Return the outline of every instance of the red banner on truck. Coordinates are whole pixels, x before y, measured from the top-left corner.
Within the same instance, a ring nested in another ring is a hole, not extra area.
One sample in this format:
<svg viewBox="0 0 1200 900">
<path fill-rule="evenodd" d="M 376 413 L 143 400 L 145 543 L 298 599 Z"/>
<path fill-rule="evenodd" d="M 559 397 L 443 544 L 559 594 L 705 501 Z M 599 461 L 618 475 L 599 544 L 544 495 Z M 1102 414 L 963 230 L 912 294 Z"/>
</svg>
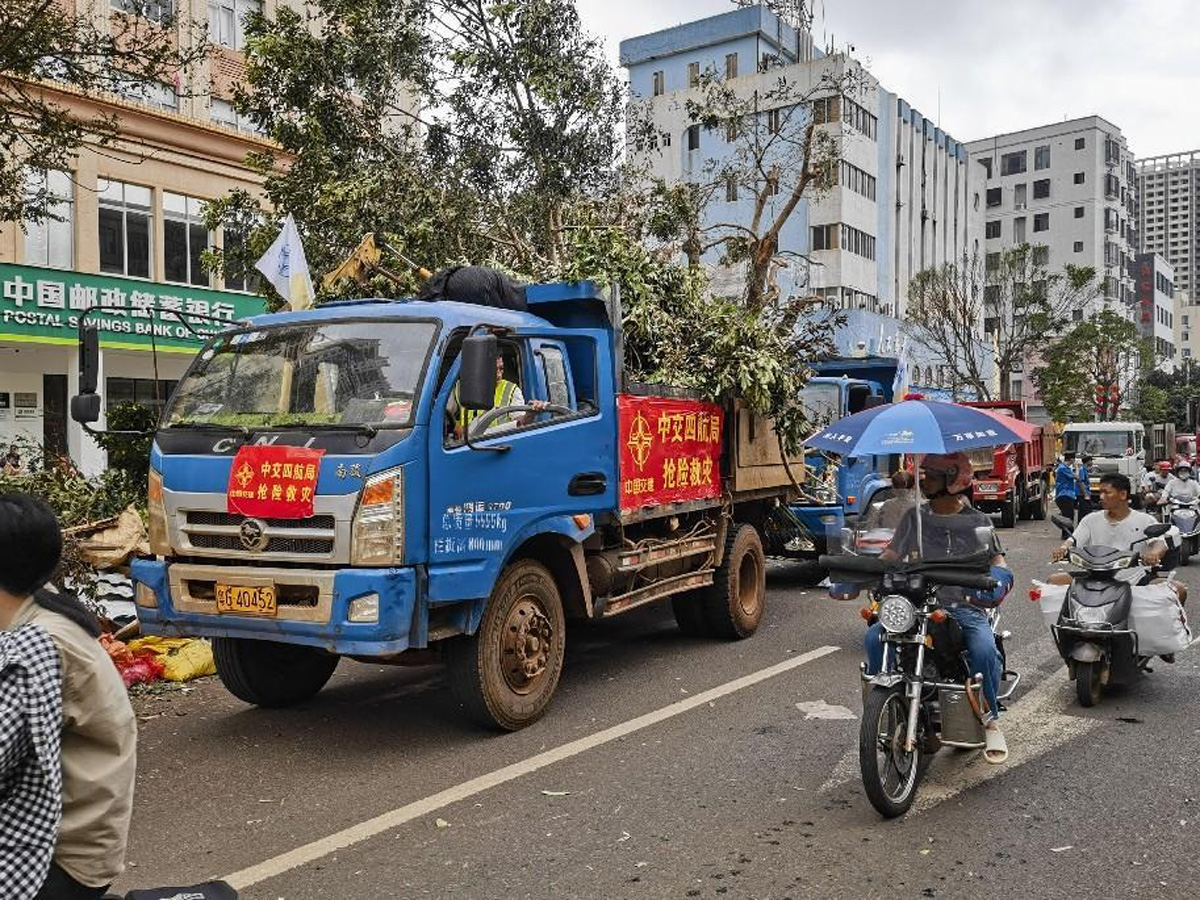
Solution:
<svg viewBox="0 0 1200 900">
<path fill-rule="evenodd" d="M 295 519 L 312 517 L 321 457 L 325 450 L 288 446 L 242 446 L 233 460 L 227 492 L 227 511 L 232 514 L 265 518 Z"/>
<path fill-rule="evenodd" d="M 625 511 L 668 503 L 714 498 L 721 496 L 720 461 L 724 426 L 723 409 L 716 404 L 651 396 L 619 395 L 618 400 L 620 456 L 620 508 Z"/>
</svg>

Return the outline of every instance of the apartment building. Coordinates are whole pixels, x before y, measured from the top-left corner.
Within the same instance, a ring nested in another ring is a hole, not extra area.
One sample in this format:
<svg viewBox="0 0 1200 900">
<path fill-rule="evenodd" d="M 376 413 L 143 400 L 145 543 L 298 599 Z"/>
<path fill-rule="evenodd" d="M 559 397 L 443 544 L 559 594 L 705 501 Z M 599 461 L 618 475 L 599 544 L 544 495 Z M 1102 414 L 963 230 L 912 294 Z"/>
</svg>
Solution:
<svg viewBox="0 0 1200 900">
<path fill-rule="evenodd" d="M 921 270 L 956 260 L 979 248 L 982 238 L 982 181 L 972 181 L 967 148 L 905 100 L 885 88 L 849 54 L 815 47 L 811 35 L 793 27 L 764 6 L 754 5 L 622 41 L 620 51 L 634 97 L 649 104 L 651 121 L 662 136 L 661 148 L 633 152 L 655 174 L 671 182 L 702 181 L 732 153 L 739 136 L 690 123 L 685 104 L 697 97 L 701 73 L 712 72 L 743 98 L 765 97 L 782 77 L 809 101 L 803 106 L 760 110 L 770 129 L 783 117 L 798 131 L 814 120 L 840 143 L 841 160 L 834 184 L 803 197 L 780 234 L 780 249 L 808 258 L 779 273 L 784 294 L 824 297 L 828 307 L 855 312 L 856 327 L 839 335 L 842 353 L 867 347 L 868 353 L 895 352 L 910 279 Z M 728 189 L 705 211 L 708 222 L 750 223 L 754 197 Z M 788 184 L 781 184 L 768 203 L 768 217 L 789 197 Z M 837 94 L 822 85 L 856 83 L 860 89 Z M 719 250 L 706 257 L 715 267 Z"/>
<path fill-rule="evenodd" d="M 260 190 L 260 180 L 243 165 L 247 154 L 271 146 L 232 110 L 233 88 L 244 75 L 243 23 L 246 12 L 263 8 L 271 16 L 281 0 L 165 0 L 140 9 L 154 19 L 178 12 L 177 39 L 189 41 L 188 22 L 207 22 L 212 58 L 173 84 L 152 85 L 125 96 L 87 96 L 50 82 L 41 87 L 58 102 L 81 115 L 114 114 L 119 122 L 119 140 L 103 148 L 84 147 L 69 172 L 29 172 L 30 183 L 46 180 L 58 198 L 54 212 L 61 221 L 3 224 L 0 234 L 0 446 L 17 437 L 41 442 L 49 453 L 68 456 L 88 474 L 103 470 L 106 454 L 68 415 L 68 399 L 78 389 L 77 323 L 84 310 L 98 304 L 114 308 L 90 316 L 101 330 L 101 386 L 107 405 L 133 401 L 159 410 L 201 342 L 175 313 L 205 314 L 228 322 L 263 310 L 262 300 L 243 284 L 204 273 L 199 257 L 206 248 L 227 246 L 239 236 L 204 228 L 200 204 L 235 189 Z M 98 27 L 108 27 L 113 16 L 131 14 L 124 0 L 78 0 L 79 14 L 95 15 Z"/>
<path fill-rule="evenodd" d="M 1196 280 L 1200 278 L 1200 157 L 1200 150 L 1141 159 L 1136 163 L 1140 205 L 1138 227 L 1144 251 L 1159 254 L 1174 267 L 1177 288 L 1195 295 Z"/>
<path fill-rule="evenodd" d="M 1153 348 L 1157 368 L 1166 372 L 1172 372 L 1177 364 L 1176 311 L 1174 272 L 1171 264 L 1156 253 L 1141 253 L 1136 256 L 1133 263 L 1132 274 L 1135 282 L 1136 308 L 1135 320 L 1143 337 L 1149 341 Z"/>
</svg>

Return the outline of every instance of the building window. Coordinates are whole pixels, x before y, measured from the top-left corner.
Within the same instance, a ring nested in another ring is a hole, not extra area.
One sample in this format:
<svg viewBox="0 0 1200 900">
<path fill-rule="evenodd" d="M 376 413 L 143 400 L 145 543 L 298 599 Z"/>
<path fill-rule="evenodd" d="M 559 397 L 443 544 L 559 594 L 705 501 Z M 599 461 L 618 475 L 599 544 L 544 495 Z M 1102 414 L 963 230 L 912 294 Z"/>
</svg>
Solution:
<svg viewBox="0 0 1200 900">
<path fill-rule="evenodd" d="M 661 96 L 665 91 L 665 75 L 664 71 L 660 70 L 652 73 L 652 96 Z"/>
<path fill-rule="evenodd" d="M 1086 138 L 1080 137 L 1075 139 L 1074 146 L 1075 150 L 1081 150 L 1085 149 L 1086 143 Z"/>
<path fill-rule="evenodd" d="M 1035 200 L 1042 199 L 1048 199 L 1050 196 L 1050 179 L 1041 179 L 1033 181 L 1033 197 Z"/>
<path fill-rule="evenodd" d="M 1035 148 L 1035 170 L 1041 170 L 1049 168 L 1051 164 L 1050 157 L 1050 145 L 1043 145 Z"/>
<path fill-rule="evenodd" d="M 1049 262 L 1049 246 L 1040 244 L 1032 247 L 1032 263 L 1037 266 L 1046 266 Z"/>
<path fill-rule="evenodd" d="M 1084 249 L 1084 243 L 1081 241 L 1075 241 L 1073 247 L 1073 251 L 1076 253 L 1082 253 Z"/>
<path fill-rule="evenodd" d="M 825 124 L 839 121 L 841 109 L 840 98 L 835 96 L 834 97 L 818 98 L 812 101 L 814 124 Z"/>
<path fill-rule="evenodd" d="M 202 220 L 201 211 L 202 200 L 165 191 L 163 198 L 164 279 L 169 282 L 209 286 L 210 280 L 201 263 L 201 254 L 210 247 L 210 235 Z"/>
<path fill-rule="evenodd" d="M 857 103 L 843 96 L 842 111 L 843 122 L 847 124 L 871 140 L 877 140 L 878 118 Z"/>
<path fill-rule="evenodd" d="M 993 161 L 992 157 L 988 157 L 979 160 L 980 165 L 984 167 L 986 174 L 986 179 L 990 180 L 993 176 Z"/>
<path fill-rule="evenodd" d="M 178 96 L 174 87 L 165 83 L 155 82 L 145 82 L 131 80 L 120 83 L 117 87 L 117 94 L 127 100 L 164 110 L 174 112 L 178 112 Z"/>
<path fill-rule="evenodd" d="M 700 64 L 697 62 L 688 63 L 687 71 L 688 85 L 691 88 L 698 86 L 700 78 Z"/>
<path fill-rule="evenodd" d="M 247 274 L 231 275 L 226 271 L 224 282 L 226 290 L 258 292 L 260 285 L 260 278 L 256 270 L 252 270 Z M 245 249 L 246 234 L 238 229 L 226 227 L 223 234 L 223 245 L 226 253 L 234 253 Z"/>
<path fill-rule="evenodd" d="M 1074 217 L 1077 219 L 1084 218 L 1085 212 L 1085 208 L 1081 206 L 1074 208 Z"/>
<path fill-rule="evenodd" d="M 1027 219 L 1025 216 L 1015 217 L 1013 224 L 1013 239 L 1015 244 L 1022 244 L 1026 242 L 1027 238 Z"/>
<path fill-rule="evenodd" d="M 1005 176 L 1019 174 L 1026 172 L 1027 168 L 1027 151 L 1019 151 L 1001 155 L 1001 175 Z"/>
<path fill-rule="evenodd" d="M 1118 200 L 1120 196 L 1121 188 L 1119 179 L 1114 174 L 1106 174 L 1104 179 L 1105 185 L 1105 193 L 1106 199 Z"/>
<path fill-rule="evenodd" d="M 249 133 L 262 135 L 263 131 L 247 116 L 237 112 L 231 102 L 215 98 L 210 98 L 210 120 L 217 124 Z"/>
<path fill-rule="evenodd" d="M 877 183 L 876 178 L 863 170 L 845 161 L 840 162 L 840 183 L 851 190 L 873 201 L 876 201 L 876 191 Z"/>
<path fill-rule="evenodd" d="M 245 45 L 244 25 L 248 14 L 261 12 L 262 0 L 208 0 L 209 42 L 240 50 L 244 49 Z"/>
<path fill-rule="evenodd" d="M 698 150 L 700 147 L 700 125 L 696 124 L 688 127 L 686 131 L 687 147 L 688 151 Z"/>
<path fill-rule="evenodd" d="M 1001 237 L 1001 220 L 995 220 L 993 221 L 988 221 L 985 226 L 985 237 L 989 239 L 997 239 Z"/>
<path fill-rule="evenodd" d="M 989 271 L 999 270 L 1001 253 L 997 252 L 992 253 L 987 253 L 985 259 L 985 268 Z"/>
<path fill-rule="evenodd" d="M 781 116 L 782 110 L 778 108 L 767 110 L 767 129 L 770 134 L 778 134 L 781 129 Z"/>
<path fill-rule="evenodd" d="M 1028 194 L 1028 185 L 1024 183 L 1014 185 L 1014 210 L 1023 210 L 1027 208 Z"/>
<path fill-rule="evenodd" d="M 145 278 L 150 278 L 152 237 L 151 222 L 151 188 L 111 180 L 101 177 L 98 181 L 99 212 L 98 217 L 98 234 L 101 272 Z"/>
<path fill-rule="evenodd" d="M 73 184 L 70 173 L 54 170 L 48 172 L 28 170 L 26 178 L 26 194 L 31 198 L 47 197 L 47 217 L 40 222 L 25 222 L 23 263 L 30 265 L 68 269 L 74 266 L 73 243 Z"/>
<path fill-rule="evenodd" d="M 838 226 L 833 224 L 811 226 L 811 251 L 837 249 L 837 240 Z"/>
<path fill-rule="evenodd" d="M 875 237 L 846 224 L 841 224 L 841 245 L 842 249 L 871 260 L 876 260 L 876 241 Z"/>
<path fill-rule="evenodd" d="M 738 183 L 736 177 L 731 175 L 725 177 L 725 198 L 726 202 L 736 202 L 738 199 Z"/>
<path fill-rule="evenodd" d="M 1081 185 L 1085 183 L 1085 172 L 1076 172 L 1073 179 L 1075 185 Z"/>
<path fill-rule="evenodd" d="M 146 407 L 160 414 L 165 403 L 170 397 L 177 383 L 173 380 L 159 380 L 157 383 L 154 379 L 106 377 L 105 391 L 106 405 L 109 411 L 120 404 L 131 403 Z"/>
<path fill-rule="evenodd" d="M 1001 187 L 987 189 L 986 196 L 986 205 L 988 208 L 999 207 L 1002 203 L 1002 189 Z"/>
<path fill-rule="evenodd" d="M 738 54 L 734 52 L 725 55 L 725 75 L 726 79 L 733 79 L 738 77 Z"/>
<path fill-rule="evenodd" d="M 111 8 L 119 11 L 142 16 L 150 21 L 163 22 L 174 15 L 174 0 L 111 0 Z"/>
</svg>

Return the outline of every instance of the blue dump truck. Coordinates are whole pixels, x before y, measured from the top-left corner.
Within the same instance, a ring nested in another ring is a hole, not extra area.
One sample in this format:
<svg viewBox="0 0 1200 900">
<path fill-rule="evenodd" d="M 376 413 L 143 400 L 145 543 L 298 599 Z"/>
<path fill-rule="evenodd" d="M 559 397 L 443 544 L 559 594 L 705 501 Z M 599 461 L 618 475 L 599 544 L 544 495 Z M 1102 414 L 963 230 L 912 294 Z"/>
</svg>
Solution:
<svg viewBox="0 0 1200 900">
<path fill-rule="evenodd" d="M 790 498 L 795 470 L 782 458 L 771 426 L 733 401 L 718 406 L 671 388 L 623 383 L 619 303 L 589 283 L 529 286 L 521 311 L 453 301 L 374 300 L 328 303 L 315 309 L 254 317 L 212 336 L 179 382 L 154 435 L 148 491 L 150 556 L 133 562 L 137 609 L 143 633 L 212 637 L 219 678 L 234 695 L 252 704 L 275 708 L 305 700 L 323 688 L 341 659 L 403 664 L 445 661 L 452 691 L 467 714 L 488 727 L 517 730 L 542 716 L 560 678 L 569 621 L 595 620 L 668 598 L 685 633 L 732 639 L 752 635 L 764 614 L 764 527 Z M 72 400 L 72 415 L 84 424 L 98 422 L 97 331 L 80 327 L 81 393 Z"/>
<path fill-rule="evenodd" d="M 891 488 L 890 474 L 900 468 L 899 456 L 869 456 L 832 459 L 822 454 L 812 453 L 805 458 L 811 480 L 823 486 L 818 490 L 809 492 L 811 496 L 791 505 L 791 511 L 806 529 L 806 540 L 793 545 L 802 547 L 790 556 L 814 560 L 827 550 L 827 535 L 839 533 L 845 522 L 865 512 L 873 502 L 883 499 Z M 897 365 L 895 358 L 879 357 L 834 359 L 814 364 L 815 374 L 803 389 L 802 400 L 811 420 L 828 422 L 892 401 L 893 382 Z"/>
</svg>

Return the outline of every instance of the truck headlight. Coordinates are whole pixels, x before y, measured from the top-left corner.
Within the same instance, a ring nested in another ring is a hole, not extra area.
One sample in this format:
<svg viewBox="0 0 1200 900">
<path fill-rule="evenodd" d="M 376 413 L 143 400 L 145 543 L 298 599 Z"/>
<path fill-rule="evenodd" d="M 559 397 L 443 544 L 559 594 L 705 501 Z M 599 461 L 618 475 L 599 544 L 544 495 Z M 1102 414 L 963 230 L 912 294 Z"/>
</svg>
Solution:
<svg viewBox="0 0 1200 900">
<path fill-rule="evenodd" d="M 403 524 L 403 472 L 401 467 L 370 476 L 365 480 L 352 528 L 351 560 L 353 565 L 391 565 L 403 562 L 404 529 Z"/>
<path fill-rule="evenodd" d="M 163 480 L 161 474 L 151 468 L 148 478 L 147 513 L 148 529 L 148 542 L 152 553 L 157 556 L 169 556 L 171 551 L 168 534 L 167 517 L 163 493 Z"/>
</svg>

